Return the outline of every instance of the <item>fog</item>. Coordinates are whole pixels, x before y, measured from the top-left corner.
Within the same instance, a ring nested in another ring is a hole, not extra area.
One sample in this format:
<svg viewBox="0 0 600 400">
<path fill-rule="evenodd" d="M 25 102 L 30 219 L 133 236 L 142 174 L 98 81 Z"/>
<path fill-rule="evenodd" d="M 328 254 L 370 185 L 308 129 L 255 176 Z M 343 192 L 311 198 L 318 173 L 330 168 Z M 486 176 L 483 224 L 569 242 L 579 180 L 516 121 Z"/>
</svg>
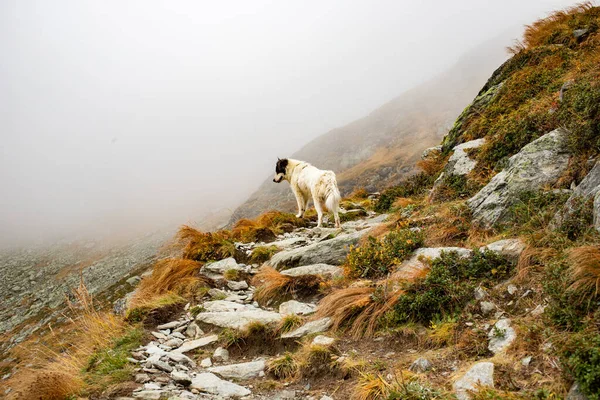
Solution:
<svg viewBox="0 0 600 400">
<path fill-rule="evenodd" d="M 320 134 L 361 117 L 397 95 L 451 66 L 465 51 L 485 41 L 575 2 L 554 0 L 510 0 L 489 2 L 480 0 L 298 1 L 106 1 L 53 1 L 3 0 L 0 4 L 0 247 L 80 235 L 117 235 L 149 231 L 188 222 L 198 222 L 207 211 L 237 206 L 270 174 L 277 156 L 287 156 Z"/>
</svg>

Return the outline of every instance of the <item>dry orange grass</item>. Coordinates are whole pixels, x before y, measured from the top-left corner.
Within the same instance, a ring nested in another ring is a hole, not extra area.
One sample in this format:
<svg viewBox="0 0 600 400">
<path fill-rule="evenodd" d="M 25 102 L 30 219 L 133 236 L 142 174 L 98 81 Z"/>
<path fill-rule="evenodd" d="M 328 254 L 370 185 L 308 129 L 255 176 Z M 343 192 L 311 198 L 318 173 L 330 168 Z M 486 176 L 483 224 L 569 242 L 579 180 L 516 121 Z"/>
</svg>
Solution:
<svg viewBox="0 0 600 400">
<path fill-rule="evenodd" d="M 584 246 L 576 248 L 570 250 L 568 254 L 569 268 L 569 274 L 573 281 L 569 288 L 570 289 L 580 293 L 582 297 L 592 296 L 596 298 L 600 289 L 600 249 L 595 246 Z"/>
<path fill-rule="evenodd" d="M 282 233 L 286 226 L 305 226 L 304 220 L 297 218 L 292 214 L 288 214 L 272 210 L 262 214 L 253 220 L 247 219 L 240 219 L 231 230 L 231 237 L 245 242 L 252 241 L 270 241 L 274 239 L 276 235 Z"/>
<path fill-rule="evenodd" d="M 91 355 L 98 349 L 109 346 L 114 338 L 124 333 L 126 327 L 123 320 L 111 313 L 98 311 L 92 297 L 82 283 L 74 294 L 76 299 L 75 303 L 69 301 L 68 305 L 72 315 L 71 319 L 72 325 L 76 328 L 77 333 L 69 348 L 62 352 L 58 352 L 50 349 L 39 349 L 30 355 L 31 360 L 40 360 L 36 364 L 43 366 L 39 369 L 28 369 L 23 371 L 12 385 L 13 389 L 7 398 L 11 400 L 24 399 L 53 400 L 64 399 L 69 396 L 77 394 L 85 385 L 82 374 Z"/>
<path fill-rule="evenodd" d="M 528 246 L 520 255 L 516 266 L 517 272 L 515 278 L 515 282 L 520 283 L 530 281 L 542 273 L 545 261 L 557 255 L 557 251 L 551 248 L 539 248 Z"/>
<path fill-rule="evenodd" d="M 281 300 L 286 296 L 291 294 L 306 295 L 311 295 L 317 293 L 325 284 L 322 278 L 316 275 L 303 275 L 295 277 L 284 275 L 270 266 L 263 266 L 255 276 L 252 282 L 256 289 L 253 297 L 260 303 L 263 304 L 273 300 Z"/>
<path fill-rule="evenodd" d="M 179 259 L 167 259 L 156 262 L 153 269 L 152 275 L 143 279 L 140 284 L 131 302 L 132 305 L 136 305 L 158 296 L 168 293 L 172 293 L 184 296 L 190 296 L 197 292 L 200 287 L 207 287 L 212 283 L 210 279 L 198 274 L 202 264 L 193 260 L 177 258 Z"/>
<path fill-rule="evenodd" d="M 225 231 L 213 232 L 203 232 L 184 224 L 179 230 L 176 237 L 178 241 L 177 245 L 182 248 L 182 258 L 191 259 L 200 261 L 217 260 L 232 256 L 235 254 L 235 248 L 229 240 L 229 234 Z"/>
</svg>

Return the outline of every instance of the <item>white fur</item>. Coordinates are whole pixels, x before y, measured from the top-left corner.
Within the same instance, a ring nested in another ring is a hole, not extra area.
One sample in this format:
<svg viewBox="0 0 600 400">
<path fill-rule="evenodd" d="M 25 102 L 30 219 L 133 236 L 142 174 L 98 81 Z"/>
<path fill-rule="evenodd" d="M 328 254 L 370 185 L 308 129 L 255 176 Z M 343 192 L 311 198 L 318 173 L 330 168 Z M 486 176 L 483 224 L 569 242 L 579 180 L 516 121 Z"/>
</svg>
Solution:
<svg viewBox="0 0 600 400">
<path fill-rule="evenodd" d="M 318 216 L 318 227 L 322 227 L 323 211 L 323 206 L 333 213 L 336 227 L 340 227 L 339 208 L 341 197 L 337 184 L 335 173 L 329 170 L 321 170 L 306 162 L 292 159 L 288 159 L 288 163 L 285 175 L 281 174 L 276 174 L 274 178 L 274 182 L 279 182 L 284 179 L 288 181 L 297 201 L 298 211 L 297 217 L 302 217 L 307 210 L 308 206 L 308 202 L 312 199 Z"/>
</svg>

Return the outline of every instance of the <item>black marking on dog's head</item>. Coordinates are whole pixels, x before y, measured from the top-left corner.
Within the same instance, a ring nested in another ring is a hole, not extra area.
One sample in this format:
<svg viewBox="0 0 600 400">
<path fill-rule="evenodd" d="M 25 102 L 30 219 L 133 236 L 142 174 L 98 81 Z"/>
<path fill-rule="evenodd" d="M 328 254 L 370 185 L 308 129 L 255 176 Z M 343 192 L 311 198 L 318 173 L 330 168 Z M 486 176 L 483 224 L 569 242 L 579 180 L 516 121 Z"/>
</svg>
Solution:
<svg viewBox="0 0 600 400">
<path fill-rule="evenodd" d="M 279 159 L 279 157 L 276 166 L 276 174 L 286 174 L 286 170 L 288 163 L 288 159 Z"/>
</svg>

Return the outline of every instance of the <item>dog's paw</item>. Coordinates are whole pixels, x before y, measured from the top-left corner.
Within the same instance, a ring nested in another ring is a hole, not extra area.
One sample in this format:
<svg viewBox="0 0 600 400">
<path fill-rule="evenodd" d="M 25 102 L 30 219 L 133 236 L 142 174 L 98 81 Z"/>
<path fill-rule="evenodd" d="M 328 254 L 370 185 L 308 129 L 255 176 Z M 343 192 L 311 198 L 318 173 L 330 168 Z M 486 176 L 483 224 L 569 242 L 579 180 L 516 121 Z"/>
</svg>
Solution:
<svg viewBox="0 0 600 400">
<path fill-rule="evenodd" d="M 298 218 L 302 218 L 303 214 L 304 213 L 300 213 L 295 215 L 297 219 Z"/>
</svg>

